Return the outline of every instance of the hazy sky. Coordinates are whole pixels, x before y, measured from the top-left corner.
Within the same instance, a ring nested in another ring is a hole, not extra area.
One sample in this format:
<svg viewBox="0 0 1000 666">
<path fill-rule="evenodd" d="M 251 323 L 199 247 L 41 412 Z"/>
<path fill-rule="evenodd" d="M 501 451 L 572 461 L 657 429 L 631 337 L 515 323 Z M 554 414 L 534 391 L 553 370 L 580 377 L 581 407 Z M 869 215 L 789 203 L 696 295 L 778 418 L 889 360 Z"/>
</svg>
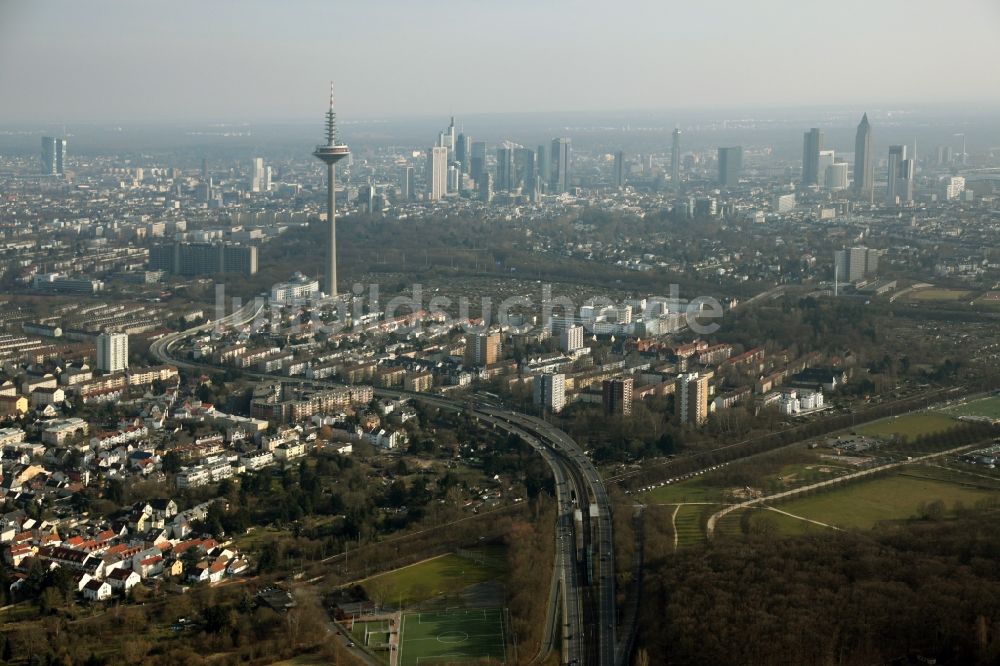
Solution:
<svg viewBox="0 0 1000 666">
<path fill-rule="evenodd" d="M 953 103 L 957 106 L 1000 103 L 1000 0 L 979 0 L 428 0 L 206 1 L 0 0 L 0 124 L 161 120 L 252 120 L 313 118 L 325 109 L 328 80 L 336 80 L 339 110 L 343 118 L 485 112 L 651 109 L 723 107 Z"/>
</svg>

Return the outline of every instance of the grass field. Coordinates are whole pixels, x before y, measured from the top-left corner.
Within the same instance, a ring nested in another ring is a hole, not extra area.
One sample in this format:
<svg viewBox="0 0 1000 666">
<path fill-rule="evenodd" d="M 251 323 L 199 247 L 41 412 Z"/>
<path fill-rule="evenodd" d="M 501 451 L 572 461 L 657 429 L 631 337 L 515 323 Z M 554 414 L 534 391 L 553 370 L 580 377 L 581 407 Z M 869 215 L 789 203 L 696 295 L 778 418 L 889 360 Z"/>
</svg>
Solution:
<svg viewBox="0 0 1000 666">
<path fill-rule="evenodd" d="M 394 605 L 401 602 L 404 607 L 443 595 L 452 595 L 472 585 L 501 577 L 505 570 L 504 547 L 485 547 L 476 550 L 477 555 L 483 556 L 480 562 L 451 553 L 361 581 L 370 598 L 382 598 L 385 603 Z"/>
<path fill-rule="evenodd" d="M 981 500 L 1000 497 L 1000 492 L 992 491 L 926 477 L 919 478 L 902 474 L 849 484 L 835 490 L 778 504 L 777 507 L 787 512 L 843 528 L 873 528 L 879 521 L 908 519 L 915 516 L 920 505 L 942 500 L 950 511 L 956 502 L 962 502 L 966 507 L 971 507 Z"/>
<path fill-rule="evenodd" d="M 1000 396 L 991 396 L 953 406 L 947 408 L 942 411 L 948 414 L 959 416 L 979 416 L 994 419 L 1000 419 Z"/>
<path fill-rule="evenodd" d="M 929 288 L 915 291 L 911 293 L 909 297 L 914 300 L 927 301 L 954 301 L 967 299 L 973 295 L 973 292 L 965 290 L 948 289 L 940 288 Z"/>
<path fill-rule="evenodd" d="M 693 545 L 704 542 L 706 538 L 702 525 L 701 517 L 704 513 L 716 511 L 719 507 L 708 505 L 682 505 L 676 515 L 675 522 L 679 546 Z"/>
<path fill-rule="evenodd" d="M 401 643 L 399 659 L 400 666 L 428 666 L 432 664 L 468 660 L 480 660 L 491 659 L 500 664 L 506 663 L 506 647 L 503 609 L 497 608 L 454 611 L 414 613 L 403 614 L 400 638 Z"/>
<path fill-rule="evenodd" d="M 751 530 L 758 529 L 766 529 L 778 534 L 791 536 L 816 532 L 830 529 L 815 524 L 763 508 L 734 510 L 716 524 L 716 531 L 720 534 L 736 535 L 742 533 L 741 523 L 744 515 L 747 515 Z M 781 510 L 787 510 L 782 505 Z"/>
<path fill-rule="evenodd" d="M 956 426 L 954 419 L 946 415 L 935 413 L 916 413 L 882 420 L 856 429 L 858 433 L 869 436 L 882 437 L 898 436 L 908 439 L 925 434 L 941 432 Z"/>
</svg>

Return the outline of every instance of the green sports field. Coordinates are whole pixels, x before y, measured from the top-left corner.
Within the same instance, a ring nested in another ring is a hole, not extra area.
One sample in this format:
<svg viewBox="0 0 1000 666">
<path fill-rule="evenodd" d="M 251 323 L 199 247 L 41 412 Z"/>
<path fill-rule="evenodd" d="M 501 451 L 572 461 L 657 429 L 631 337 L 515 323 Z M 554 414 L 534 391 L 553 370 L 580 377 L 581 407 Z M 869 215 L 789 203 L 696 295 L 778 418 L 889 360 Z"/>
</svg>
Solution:
<svg viewBox="0 0 1000 666">
<path fill-rule="evenodd" d="M 504 619 L 503 609 L 497 608 L 415 613 L 403 614 L 400 638 L 401 645 L 399 659 L 399 666 L 421 666 L 477 660 L 481 661 L 490 660 L 498 664 L 507 664 Z"/>
<path fill-rule="evenodd" d="M 879 437 L 897 436 L 908 439 L 922 435 L 942 432 L 958 425 L 953 418 L 942 414 L 929 412 L 923 413 L 908 414 L 900 417 L 884 419 L 871 424 L 857 428 L 858 433 L 870 436 Z"/>
<path fill-rule="evenodd" d="M 973 416 L 986 417 L 992 419 L 1000 419 L 1000 396 L 991 396 L 953 406 L 942 410 L 949 414 L 960 416 Z"/>
</svg>

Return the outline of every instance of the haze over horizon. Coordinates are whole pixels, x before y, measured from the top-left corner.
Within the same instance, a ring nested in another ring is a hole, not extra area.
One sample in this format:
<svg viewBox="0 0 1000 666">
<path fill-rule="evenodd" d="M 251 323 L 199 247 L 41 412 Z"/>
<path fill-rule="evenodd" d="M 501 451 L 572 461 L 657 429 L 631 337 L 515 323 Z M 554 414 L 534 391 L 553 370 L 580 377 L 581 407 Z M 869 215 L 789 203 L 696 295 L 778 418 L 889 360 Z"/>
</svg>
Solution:
<svg viewBox="0 0 1000 666">
<path fill-rule="evenodd" d="M 835 8 L 787 0 L 770 0 L 765 7 L 729 0 L 710 6 L 631 0 L 611 7 L 595 1 L 535 3 L 519 0 L 502 4 L 382 1 L 374 3 L 300 2 L 279 11 L 260 1 L 201 4 L 185 0 L 164 6 L 105 1 L 83 4 L 64 1 L 26 4 L 0 1 L 0 88 L 6 92 L 0 123 L 60 123 L 309 120 L 324 109 L 328 79 L 336 80 L 339 112 L 344 119 L 375 117 L 677 109 L 941 105 L 963 111 L 1000 104 L 999 40 L 1000 6 L 990 0 L 956 0 L 944 16 L 939 2 L 890 0 L 873 5 L 859 0 L 847 0 Z"/>
</svg>

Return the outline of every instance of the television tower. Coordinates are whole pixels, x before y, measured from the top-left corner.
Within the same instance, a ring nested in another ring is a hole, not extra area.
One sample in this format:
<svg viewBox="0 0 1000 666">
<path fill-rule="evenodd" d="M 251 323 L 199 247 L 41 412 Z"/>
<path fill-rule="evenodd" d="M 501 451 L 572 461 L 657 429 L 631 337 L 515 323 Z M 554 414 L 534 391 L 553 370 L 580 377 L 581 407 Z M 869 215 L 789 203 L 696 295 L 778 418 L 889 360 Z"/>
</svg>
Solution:
<svg viewBox="0 0 1000 666">
<path fill-rule="evenodd" d="M 334 107 L 333 85 L 331 81 L 330 102 L 329 110 L 326 114 L 326 145 L 317 145 L 312 155 L 324 162 L 328 166 L 327 183 L 327 213 L 328 235 L 325 289 L 327 296 L 337 297 L 336 250 L 335 185 L 336 181 L 335 163 L 349 155 L 349 149 L 346 145 L 337 143 L 336 118 Z"/>
</svg>

